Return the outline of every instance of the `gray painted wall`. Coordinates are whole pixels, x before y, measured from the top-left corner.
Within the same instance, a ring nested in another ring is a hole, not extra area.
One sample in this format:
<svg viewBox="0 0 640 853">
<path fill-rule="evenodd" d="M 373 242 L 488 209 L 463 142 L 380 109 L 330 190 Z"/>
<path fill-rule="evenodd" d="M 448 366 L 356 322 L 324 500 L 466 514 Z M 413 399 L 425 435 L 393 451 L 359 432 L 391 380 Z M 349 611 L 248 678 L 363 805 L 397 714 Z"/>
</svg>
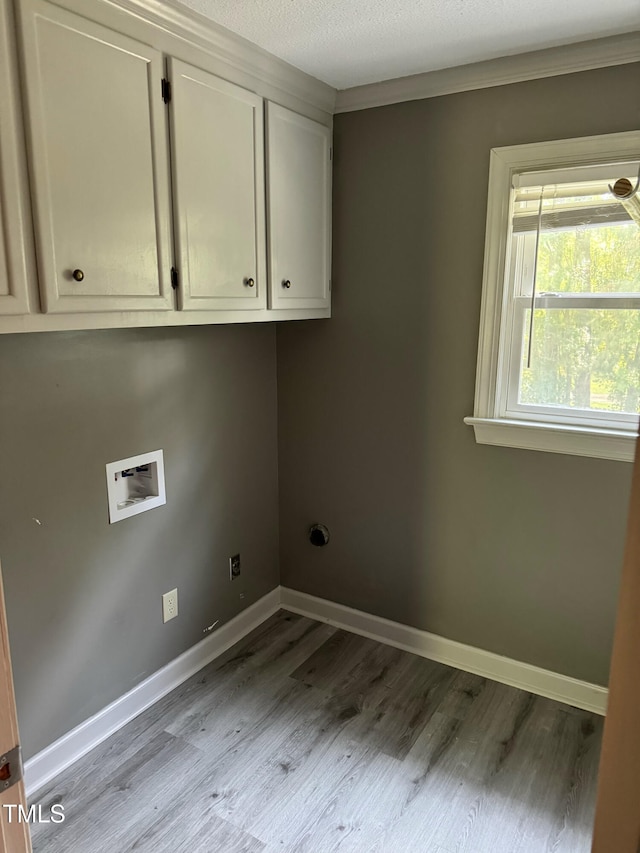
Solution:
<svg viewBox="0 0 640 853">
<path fill-rule="evenodd" d="M 333 318 L 328 322 L 283 324 L 278 328 L 281 578 L 285 585 L 568 675 L 602 684 L 607 680 L 630 481 L 629 464 L 478 445 L 462 417 L 472 414 L 481 292 L 489 155 L 490 147 L 634 129 L 640 127 L 640 65 L 635 64 L 390 106 L 335 117 Z M 326 549 L 313 548 L 306 541 L 306 527 L 315 520 L 329 524 L 333 538 Z"/>
<path fill-rule="evenodd" d="M 278 420 L 279 416 L 282 580 L 284 584 L 587 680 L 606 682 L 631 467 L 623 464 L 479 446 L 461 419 L 472 410 L 481 280 L 489 147 L 639 127 L 640 66 L 634 65 L 440 98 L 336 117 L 334 319 L 278 326 L 278 412 L 277 408 L 275 328 L 260 325 L 0 336 L 0 540 L 21 734 L 28 758 L 201 639 L 204 626 L 230 617 L 278 584 Z M 104 463 L 162 446 L 166 454 L 167 506 L 111 526 L 107 522 Z M 329 523 L 333 537 L 328 549 L 314 549 L 306 543 L 306 526 L 315 519 Z M 161 593 L 179 587 L 179 619 L 161 624 Z M 242 553 L 243 578 L 230 584 L 226 559 L 237 550 Z"/>
<path fill-rule="evenodd" d="M 21 737 L 27 758 L 108 704 L 203 637 L 203 628 L 218 619 L 225 621 L 278 584 L 276 353 L 274 328 L 258 325 L 181 329 L 32 334 L 0 337 L 0 551 L 5 587 Z M 158 448 L 164 449 L 168 505 L 109 526 L 107 509 L 104 463 Z M 179 617 L 163 626 L 160 595 L 177 586 L 179 590 Z M 232 584 L 228 579 L 228 556 L 240 551 L 243 575 Z"/>
</svg>

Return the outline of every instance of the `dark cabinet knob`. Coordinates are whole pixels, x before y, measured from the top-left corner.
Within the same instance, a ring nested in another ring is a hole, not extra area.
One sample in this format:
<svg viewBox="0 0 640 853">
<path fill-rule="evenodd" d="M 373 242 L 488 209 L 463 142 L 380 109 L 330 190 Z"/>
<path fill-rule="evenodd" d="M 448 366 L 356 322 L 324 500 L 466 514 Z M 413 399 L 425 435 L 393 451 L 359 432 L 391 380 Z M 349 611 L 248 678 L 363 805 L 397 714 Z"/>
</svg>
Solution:
<svg viewBox="0 0 640 853">
<path fill-rule="evenodd" d="M 291 286 L 291 281 L 289 280 L 284 280 L 283 282 L 283 286 L 284 288 L 289 289 Z"/>
<path fill-rule="evenodd" d="M 72 271 L 72 276 L 75 281 L 80 282 L 84 280 L 84 272 L 80 269 L 76 269 Z"/>
<path fill-rule="evenodd" d="M 246 278 L 245 281 L 246 286 L 250 287 L 250 288 L 254 287 L 255 282 L 253 278 Z"/>
</svg>

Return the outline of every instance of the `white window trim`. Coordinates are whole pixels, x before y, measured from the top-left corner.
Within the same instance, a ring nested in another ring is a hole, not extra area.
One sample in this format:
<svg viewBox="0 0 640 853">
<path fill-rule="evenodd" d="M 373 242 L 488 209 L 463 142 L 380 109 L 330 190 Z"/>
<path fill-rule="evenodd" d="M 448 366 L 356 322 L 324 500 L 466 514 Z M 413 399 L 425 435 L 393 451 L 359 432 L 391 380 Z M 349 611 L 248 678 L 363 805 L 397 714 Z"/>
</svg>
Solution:
<svg viewBox="0 0 640 853">
<path fill-rule="evenodd" d="M 640 130 L 606 135 L 553 141 L 491 149 L 489 185 L 475 399 L 473 417 L 465 417 L 465 423 L 473 426 L 478 443 L 633 462 L 637 430 L 625 428 L 619 429 L 542 421 L 511 419 L 500 415 L 498 379 L 502 372 L 499 362 L 507 244 L 510 237 L 511 196 L 514 173 L 533 172 L 564 167 L 640 159 Z"/>
</svg>

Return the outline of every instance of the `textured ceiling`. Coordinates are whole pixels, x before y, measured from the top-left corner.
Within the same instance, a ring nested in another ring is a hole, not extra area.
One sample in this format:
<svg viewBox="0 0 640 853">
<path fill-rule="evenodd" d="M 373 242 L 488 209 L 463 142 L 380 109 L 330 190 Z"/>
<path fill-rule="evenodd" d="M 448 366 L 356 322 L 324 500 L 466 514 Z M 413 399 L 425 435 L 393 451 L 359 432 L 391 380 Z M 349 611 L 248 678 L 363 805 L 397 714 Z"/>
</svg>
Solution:
<svg viewBox="0 0 640 853">
<path fill-rule="evenodd" d="M 477 61 L 640 29 L 640 0 L 358 0 L 180 0 L 179 4 L 199 12 L 315 77 L 339 89 Z"/>
</svg>

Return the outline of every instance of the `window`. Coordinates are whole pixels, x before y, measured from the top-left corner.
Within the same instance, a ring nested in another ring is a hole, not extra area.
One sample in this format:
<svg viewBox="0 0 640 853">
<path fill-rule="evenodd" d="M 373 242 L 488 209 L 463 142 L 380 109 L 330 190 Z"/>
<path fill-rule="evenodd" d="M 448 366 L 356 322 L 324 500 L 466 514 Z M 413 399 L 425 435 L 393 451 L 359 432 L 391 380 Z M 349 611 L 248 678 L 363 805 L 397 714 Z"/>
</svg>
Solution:
<svg viewBox="0 0 640 853">
<path fill-rule="evenodd" d="M 494 149 L 491 154 L 483 292 L 474 416 L 464 421 L 474 426 L 477 442 L 623 460 L 633 459 L 640 409 L 640 226 L 608 188 L 622 177 L 637 182 L 640 154 L 640 133 L 636 132 Z"/>
</svg>

